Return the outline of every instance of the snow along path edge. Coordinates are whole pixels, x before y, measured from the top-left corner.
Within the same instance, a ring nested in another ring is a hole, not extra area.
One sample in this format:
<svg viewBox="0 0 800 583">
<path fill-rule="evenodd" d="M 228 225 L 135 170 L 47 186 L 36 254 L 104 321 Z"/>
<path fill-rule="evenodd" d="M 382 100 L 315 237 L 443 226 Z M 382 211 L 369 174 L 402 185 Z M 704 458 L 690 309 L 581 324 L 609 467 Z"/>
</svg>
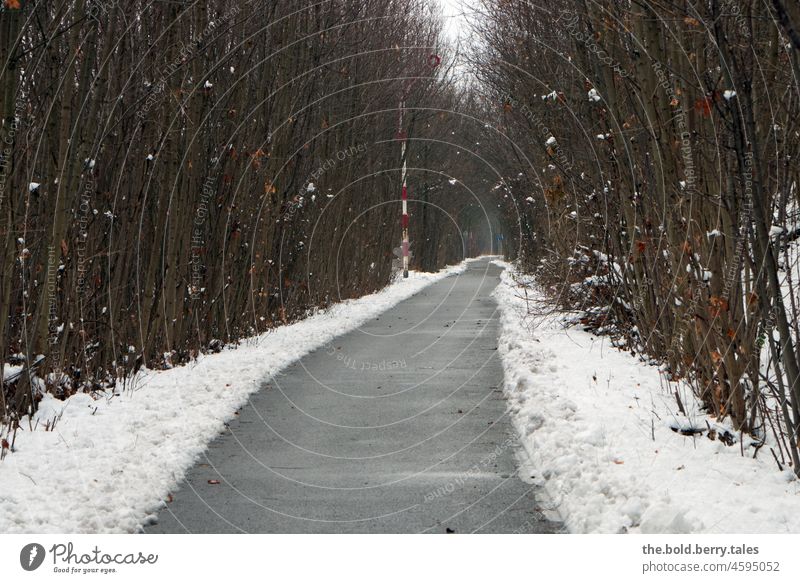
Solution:
<svg viewBox="0 0 800 583">
<path fill-rule="evenodd" d="M 703 435 L 691 437 L 674 432 L 672 427 L 704 426 L 707 420 L 716 429 L 724 426 L 701 410 L 684 386 L 681 390 L 688 417 L 677 414 L 675 400 L 667 391 L 658 369 L 610 346 L 609 340 L 565 325 L 560 315 L 528 317 L 526 301 L 515 279 L 521 277 L 531 284 L 533 279 L 517 274 L 509 263 L 494 261 L 505 270 L 494 293 L 501 314 L 498 347 L 504 370 L 504 387 L 513 423 L 530 460 L 534 482 L 544 488 L 545 500 L 556 508 L 567 530 L 574 533 L 800 533 L 800 484 L 789 470 L 779 473 L 766 445 L 753 460 L 754 448 L 746 439 L 742 456 L 739 442 L 731 447 Z"/>
<path fill-rule="evenodd" d="M 434 274 L 411 272 L 408 279 L 399 279 L 379 292 L 353 300 L 346 300 L 301 321 L 275 329 L 214 354 L 202 355 L 195 362 L 166 371 L 143 371 L 135 378 L 136 390 L 95 400 L 87 394 L 77 394 L 62 402 L 46 394 L 32 422 L 36 430 L 29 431 L 27 421 L 17 433 L 15 448 L 0 465 L 0 533 L 88 533 L 135 532 L 150 521 L 211 441 L 257 389 L 282 369 L 341 335 L 351 331 L 433 283 L 465 271 L 470 259 Z M 53 431 L 43 431 L 47 421 L 60 416 Z"/>
</svg>

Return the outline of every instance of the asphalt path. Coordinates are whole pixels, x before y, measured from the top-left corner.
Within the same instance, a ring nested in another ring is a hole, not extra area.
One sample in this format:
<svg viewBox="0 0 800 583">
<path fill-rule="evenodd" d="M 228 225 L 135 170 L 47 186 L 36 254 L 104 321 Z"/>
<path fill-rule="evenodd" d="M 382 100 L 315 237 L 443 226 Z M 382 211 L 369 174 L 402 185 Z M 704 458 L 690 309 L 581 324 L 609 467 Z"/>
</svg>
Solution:
<svg viewBox="0 0 800 583">
<path fill-rule="evenodd" d="M 557 531 L 560 525 L 545 518 L 547 504 L 529 478 L 529 469 L 510 423 L 502 391 L 503 369 L 497 350 L 498 312 L 491 293 L 499 282 L 500 268 L 483 259 L 470 264 L 465 273 L 443 279 L 352 332 L 299 360 L 274 378 L 267 379 L 221 436 L 214 440 L 147 532 L 158 533 L 335 533 L 456 532 L 548 533 Z"/>
</svg>

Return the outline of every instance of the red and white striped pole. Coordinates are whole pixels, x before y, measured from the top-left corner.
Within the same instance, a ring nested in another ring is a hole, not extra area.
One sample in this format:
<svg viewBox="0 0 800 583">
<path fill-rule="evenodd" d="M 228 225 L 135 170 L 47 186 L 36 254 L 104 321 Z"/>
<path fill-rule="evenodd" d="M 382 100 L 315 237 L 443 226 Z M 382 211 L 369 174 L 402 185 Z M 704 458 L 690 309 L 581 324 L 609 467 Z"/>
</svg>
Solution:
<svg viewBox="0 0 800 583">
<path fill-rule="evenodd" d="M 403 115 L 405 104 L 405 100 L 401 99 L 400 103 L 399 118 L 399 132 L 398 136 L 401 144 L 401 179 L 402 187 L 401 191 L 402 209 L 401 220 L 402 232 L 401 247 L 402 257 L 403 277 L 408 279 L 409 257 L 409 233 L 408 198 L 407 185 L 406 134 L 403 129 Z"/>
<path fill-rule="evenodd" d="M 409 249 L 410 245 L 409 238 L 408 192 L 407 187 L 407 162 L 406 158 L 407 136 L 403 128 L 403 121 L 405 105 L 405 100 L 414 82 L 418 79 L 414 79 L 411 83 L 407 85 L 403 94 L 400 99 L 398 121 L 398 136 L 401 146 L 401 178 L 402 188 L 401 192 L 402 208 L 401 220 L 402 232 L 401 249 L 402 255 L 403 277 L 408 279 L 409 257 Z M 437 55 L 433 54 L 428 57 L 428 63 L 434 70 L 441 62 L 441 58 Z"/>
</svg>

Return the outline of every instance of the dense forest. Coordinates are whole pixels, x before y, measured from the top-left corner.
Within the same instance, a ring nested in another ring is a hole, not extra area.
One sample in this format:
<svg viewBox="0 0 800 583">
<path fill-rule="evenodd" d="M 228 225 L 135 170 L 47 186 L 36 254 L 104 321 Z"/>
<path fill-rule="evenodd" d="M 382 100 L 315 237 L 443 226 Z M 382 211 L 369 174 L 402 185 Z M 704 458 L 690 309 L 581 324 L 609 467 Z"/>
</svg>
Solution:
<svg viewBox="0 0 800 583">
<path fill-rule="evenodd" d="M 796 2 L 735 0 L 663 2 L 562 0 L 558 2 L 483 0 L 474 26 L 480 39 L 470 57 L 487 110 L 500 130 L 487 136 L 496 142 L 494 161 L 505 178 L 498 186 L 514 195 L 506 201 L 506 217 L 515 220 L 517 208 L 524 208 L 512 250 L 559 306 L 578 311 L 586 328 L 614 336 L 616 344 L 663 368 L 666 394 L 674 393 L 676 411 L 684 408 L 675 381 L 688 382 L 710 413 L 763 444 L 767 436 L 778 438 L 777 463 L 800 471 L 797 430 L 800 425 L 800 330 L 797 257 L 793 243 L 800 235 L 800 163 L 800 7 Z"/>
<path fill-rule="evenodd" d="M 405 141 L 412 221 L 412 267 L 433 271 L 486 244 L 485 229 L 467 186 L 452 179 L 461 161 L 443 137 L 465 123 L 449 112 L 471 107 L 469 93 L 454 81 L 452 55 L 442 55 L 441 24 L 435 4 L 424 0 L 331 0 L 311 4 L 288 0 L 144 2 L 68 0 L 54 2 L 6 1 L 0 14 L 0 61 L 2 68 L 2 158 L 0 188 L 2 270 L 0 274 L 0 367 L 6 365 L 0 404 L 5 419 L 19 419 L 45 390 L 65 398 L 76 391 L 105 390 L 143 367 L 166 368 L 294 320 L 339 300 L 373 292 L 390 282 L 400 243 L 401 142 Z"/>
<path fill-rule="evenodd" d="M 796 241 L 800 236 L 800 5 L 784 0 L 682 0 L 678 2 L 477 0 L 471 4 L 469 40 L 461 51 L 445 38 L 439 4 L 426 0 L 286 0 L 146 2 L 5 0 L 0 14 L 2 82 L 0 337 L 3 373 L 0 408 L 6 421 L 21 418 L 45 390 L 61 396 L 114 386 L 143 366 L 165 369 L 302 317 L 316 309 L 377 290 L 397 276 L 402 166 L 408 167 L 412 267 L 430 272 L 470 255 L 501 250 L 546 290 L 550 305 L 576 313 L 585 327 L 612 337 L 615 344 L 662 368 L 667 394 L 683 407 L 675 382 L 688 383 L 709 412 L 760 443 L 775 437 L 775 462 L 800 472 L 800 330 Z"/>
</svg>

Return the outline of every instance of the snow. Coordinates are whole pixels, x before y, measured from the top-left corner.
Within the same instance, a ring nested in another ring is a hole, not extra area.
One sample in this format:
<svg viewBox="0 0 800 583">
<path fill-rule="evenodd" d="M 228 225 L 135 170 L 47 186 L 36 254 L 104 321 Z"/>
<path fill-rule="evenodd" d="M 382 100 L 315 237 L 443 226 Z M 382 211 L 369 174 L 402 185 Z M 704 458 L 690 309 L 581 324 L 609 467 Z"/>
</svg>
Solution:
<svg viewBox="0 0 800 583">
<path fill-rule="evenodd" d="M 4 381 L 8 380 L 21 374 L 23 367 L 22 365 L 15 365 L 5 364 L 3 371 L 3 375 Z"/>
<path fill-rule="evenodd" d="M 351 331 L 432 283 L 465 270 L 466 262 L 434 274 L 410 272 L 408 279 L 400 279 L 380 292 L 340 303 L 299 322 L 278 328 L 216 354 L 202 355 L 194 363 L 164 371 L 145 370 L 133 380 L 134 390 L 95 399 L 87 394 L 76 394 L 63 402 L 45 394 L 33 419 L 22 422 L 13 450 L 0 465 L 0 533 L 84 533 L 135 532 L 148 523 L 206 447 L 251 395 L 282 369 L 341 334 Z M 6 365 L 4 375 L 18 370 Z"/>
<path fill-rule="evenodd" d="M 609 346 L 608 339 L 598 338 L 576 327 L 566 328 L 558 315 L 526 316 L 526 300 L 507 263 L 496 262 L 507 269 L 494 293 L 500 307 L 501 331 L 498 348 L 505 371 L 505 389 L 512 419 L 533 467 L 534 482 L 542 486 L 544 493 L 571 533 L 775 533 L 800 531 L 800 484 L 789 471 L 779 472 L 766 446 L 753 458 L 754 448 L 748 439 L 740 445 L 738 434 L 731 431 L 736 442 L 732 447 L 704 434 L 685 436 L 671 428 L 705 427 L 707 421 L 719 436 L 727 427 L 702 412 L 685 386 L 667 383 L 657 369 Z M 688 416 L 678 413 L 673 393 L 679 391 Z M 526 295 L 542 300 L 535 290 L 529 288 Z"/>
</svg>

